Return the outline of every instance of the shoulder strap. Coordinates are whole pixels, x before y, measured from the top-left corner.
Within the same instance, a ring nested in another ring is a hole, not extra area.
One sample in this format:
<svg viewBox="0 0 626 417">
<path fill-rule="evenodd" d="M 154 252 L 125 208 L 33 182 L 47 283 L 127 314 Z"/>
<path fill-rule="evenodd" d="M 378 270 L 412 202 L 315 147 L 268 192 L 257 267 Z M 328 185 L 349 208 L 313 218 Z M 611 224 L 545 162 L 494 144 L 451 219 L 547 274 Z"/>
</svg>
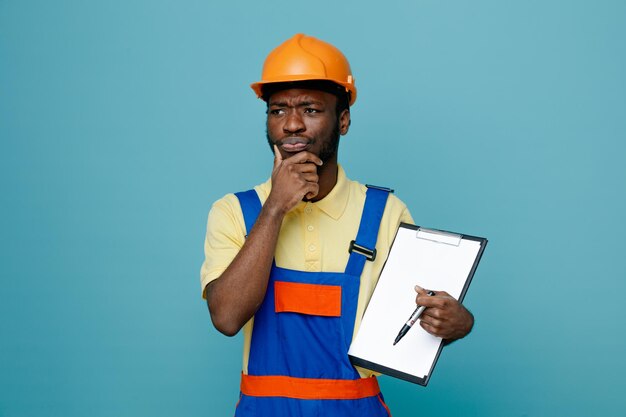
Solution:
<svg viewBox="0 0 626 417">
<path fill-rule="evenodd" d="M 246 236 L 249 234 L 261 210 L 262 206 L 259 198 L 255 190 L 252 189 L 247 191 L 235 193 L 235 195 L 239 200 L 241 207 L 245 223 L 246 229 Z"/>
<path fill-rule="evenodd" d="M 350 255 L 345 272 L 350 275 L 356 276 L 360 276 L 364 267 L 366 260 L 374 261 L 376 254 L 375 248 L 381 221 L 388 197 L 391 190 L 380 187 L 372 187 L 368 186 L 367 192 L 359 228 L 356 239 L 351 242 L 349 247 Z"/>
</svg>

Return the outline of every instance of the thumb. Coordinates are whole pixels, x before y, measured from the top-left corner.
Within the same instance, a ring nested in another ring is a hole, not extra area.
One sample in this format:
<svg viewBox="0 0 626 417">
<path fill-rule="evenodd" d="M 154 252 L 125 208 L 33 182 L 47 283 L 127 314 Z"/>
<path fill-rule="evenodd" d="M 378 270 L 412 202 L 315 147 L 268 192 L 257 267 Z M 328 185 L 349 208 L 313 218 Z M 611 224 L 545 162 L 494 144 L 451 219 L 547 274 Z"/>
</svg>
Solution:
<svg viewBox="0 0 626 417">
<path fill-rule="evenodd" d="M 427 289 L 425 289 L 419 285 L 415 285 L 414 288 L 415 292 L 417 293 L 417 297 L 430 295 L 434 295 L 434 291 L 431 291 Z"/>
</svg>

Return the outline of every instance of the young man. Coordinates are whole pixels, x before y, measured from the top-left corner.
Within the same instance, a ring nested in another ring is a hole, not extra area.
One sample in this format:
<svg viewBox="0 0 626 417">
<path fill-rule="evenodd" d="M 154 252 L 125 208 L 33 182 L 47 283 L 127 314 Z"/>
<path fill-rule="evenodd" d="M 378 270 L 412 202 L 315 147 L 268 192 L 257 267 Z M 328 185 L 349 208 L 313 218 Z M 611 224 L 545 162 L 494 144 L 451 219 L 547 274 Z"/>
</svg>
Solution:
<svg viewBox="0 0 626 417">
<path fill-rule="evenodd" d="M 261 81 L 252 85 L 253 90 L 267 103 L 267 139 L 274 156 L 271 179 L 247 192 L 227 195 L 214 204 L 209 215 L 205 245 L 206 258 L 201 271 L 202 286 L 214 326 L 229 337 L 244 327 L 244 359 L 240 398 L 236 416 L 388 416 L 389 411 L 383 401 L 375 376 L 369 371 L 353 367 L 348 360 L 347 351 L 386 259 L 399 222 L 414 223 L 406 206 L 386 189 L 369 188 L 347 178 L 337 159 L 339 136 L 347 134 L 350 124 L 350 107 L 356 99 L 356 90 L 348 61 L 336 47 L 315 38 L 298 34 L 272 51 L 265 62 Z M 473 316 L 445 291 L 426 298 L 424 289 L 417 287 L 416 303 L 427 306 L 420 323 L 430 333 L 451 341 L 465 336 L 473 327 Z"/>
</svg>

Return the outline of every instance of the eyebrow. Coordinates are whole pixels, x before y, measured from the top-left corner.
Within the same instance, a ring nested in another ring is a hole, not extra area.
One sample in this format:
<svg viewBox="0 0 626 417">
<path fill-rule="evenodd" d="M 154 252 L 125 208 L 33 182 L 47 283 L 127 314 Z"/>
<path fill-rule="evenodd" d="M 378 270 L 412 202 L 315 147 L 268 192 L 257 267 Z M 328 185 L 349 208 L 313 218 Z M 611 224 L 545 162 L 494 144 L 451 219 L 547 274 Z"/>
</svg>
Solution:
<svg viewBox="0 0 626 417">
<path fill-rule="evenodd" d="M 312 105 L 321 105 L 325 104 L 321 101 L 314 100 L 310 99 L 307 99 L 303 101 L 296 104 L 296 107 L 304 107 Z M 288 107 L 288 103 L 285 101 L 279 101 L 275 102 L 272 102 L 268 105 L 273 106 L 284 107 Z"/>
</svg>

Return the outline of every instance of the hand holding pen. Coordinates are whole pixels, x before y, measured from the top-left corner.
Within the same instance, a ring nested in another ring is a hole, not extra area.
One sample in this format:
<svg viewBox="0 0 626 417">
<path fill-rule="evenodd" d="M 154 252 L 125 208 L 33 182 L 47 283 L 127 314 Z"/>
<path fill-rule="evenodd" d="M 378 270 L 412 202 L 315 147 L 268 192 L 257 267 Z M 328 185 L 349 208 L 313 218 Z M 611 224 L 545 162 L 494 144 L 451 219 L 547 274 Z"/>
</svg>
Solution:
<svg viewBox="0 0 626 417">
<path fill-rule="evenodd" d="M 456 299 L 445 291 L 429 292 L 416 284 L 415 290 L 418 294 L 416 298 L 416 304 L 425 306 L 420 317 L 420 325 L 425 331 L 434 336 L 439 337 L 449 342 L 456 340 L 465 336 L 471 331 L 474 323 L 473 315 Z"/>
<path fill-rule="evenodd" d="M 418 305 L 398 334 L 393 344 L 396 345 L 406 334 L 417 321 L 427 307 Z M 427 295 L 432 296 L 436 294 L 432 291 L 427 291 Z"/>
</svg>

